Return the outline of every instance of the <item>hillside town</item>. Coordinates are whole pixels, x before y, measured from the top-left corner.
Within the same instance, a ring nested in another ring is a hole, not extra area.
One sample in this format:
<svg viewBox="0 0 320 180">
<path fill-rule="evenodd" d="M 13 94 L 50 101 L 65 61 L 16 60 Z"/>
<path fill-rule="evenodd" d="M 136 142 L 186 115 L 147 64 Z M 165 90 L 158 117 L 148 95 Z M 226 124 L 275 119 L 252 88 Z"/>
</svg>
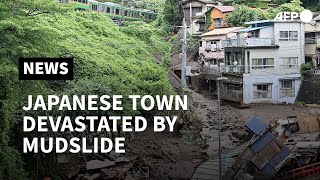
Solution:
<svg viewBox="0 0 320 180">
<path fill-rule="evenodd" d="M 188 29 L 188 33 L 199 38 L 199 45 L 198 54 L 192 59 L 188 58 L 187 72 L 189 83 L 187 84 L 196 91 L 200 91 L 209 88 L 211 92 L 216 93 L 217 78 L 221 76 L 225 77 L 221 82 L 221 96 L 223 100 L 234 102 L 242 106 L 258 103 L 287 104 L 293 104 L 299 100 L 308 104 L 317 104 L 320 100 L 315 97 L 311 98 L 304 97 L 304 80 L 303 75 L 308 75 L 316 79 L 319 74 L 317 70 L 319 67 L 318 50 L 319 46 L 318 37 L 320 21 L 320 17 L 316 15 L 310 23 L 304 23 L 299 20 L 279 21 L 271 19 L 262 20 L 258 21 L 246 22 L 244 27 L 234 27 L 228 26 L 224 19 L 227 14 L 235 10 L 234 6 L 225 6 L 213 1 L 183 1 L 183 8 Z M 304 70 L 304 66 L 312 64 L 312 67 L 308 70 Z M 180 70 L 178 66 L 175 70 Z"/>
<path fill-rule="evenodd" d="M 50 180 L 54 179 L 71 180 L 231 180 L 320 180 L 320 2 L 316 0 L 58 0 L 1 0 L 0 5 L 0 47 L 1 51 L 0 70 L 0 179 L 21 180 L 29 179 Z M 72 59 L 72 79 L 45 79 L 47 75 L 40 75 L 42 79 L 26 81 L 20 78 L 21 72 L 20 59 Z M 33 152 L 24 151 L 24 140 L 40 139 L 39 143 L 29 143 L 28 148 L 38 150 Z M 155 117 L 163 117 L 163 131 L 156 131 Z M 121 95 L 121 109 L 112 108 L 111 104 Z M 130 97 L 145 97 L 142 103 L 130 102 Z M 176 97 L 167 106 L 166 100 L 160 101 L 158 97 Z M 177 107 L 183 100 L 183 108 L 165 109 L 164 106 Z M 75 143 L 68 145 L 70 139 L 80 139 Z M 65 139 L 67 143 L 60 143 L 53 139 Z M 98 143 L 102 138 L 108 139 L 108 143 Z M 114 121 L 109 120 L 118 117 L 124 120 Z M 86 108 L 86 96 L 90 105 Z M 116 143 L 121 138 L 124 143 Z M 131 108 L 130 103 L 136 104 Z"/>
<path fill-rule="evenodd" d="M 197 93 L 201 93 L 193 97 L 205 96 L 212 97 L 199 100 L 200 105 L 198 112 L 203 113 L 203 108 L 208 110 L 203 119 L 207 119 L 206 127 L 202 129 L 202 135 L 207 143 L 207 155 L 212 157 L 197 167 L 191 179 L 221 179 L 221 172 L 223 179 L 271 179 L 318 179 L 319 163 L 319 136 L 320 132 L 319 105 L 319 80 L 320 74 L 319 67 L 319 38 L 320 16 L 314 12 L 311 22 L 302 22 L 299 18 L 277 19 L 267 19 L 245 22 L 243 26 L 231 26 L 226 21 L 226 16 L 237 9 L 231 5 L 224 5 L 218 1 L 186 0 L 182 2 L 183 12 L 189 34 L 199 41 L 199 48 L 188 54 L 186 66 L 187 86 Z M 219 112 L 218 105 L 221 101 L 224 105 L 222 113 L 223 129 L 222 141 L 223 153 L 219 156 L 213 152 L 219 152 L 217 141 L 214 137 L 220 136 L 219 120 L 212 121 L 211 113 L 216 119 Z M 252 136 L 239 146 L 239 141 L 234 139 L 242 130 L 243 125 Z M 178 76 L 182 76 L 180 72 L 183 66 L 174 56 L 170 69 Z M 249 115 L 242 122 L 238 120 L 245 110 Z M 301 165 L 291 160 L 303 158 Z M 237 148 L 228 148 L 232 144 Z M 298 106 L 303 104 L 305 109 Z M 311 131 L 310 127 L 317 127 Z M 172 84 L 179 86 L 177 82 Z M 223 168 L 219 169 L 222 163 Z"/>
<path fill-rule="evenodd" d="M 177 173 L 169 175 L 169 179 L 178 179 L 183 178 L 199 180 L 212 179 L 284 179 L 318 179 L 320 170 L 319 152 L 320 148 L 320 113 L 319 109 L 320 99 L 319 93 L 320 83 L 320 43 L 319 39 L 320 27 L 320 13 L 313 12 L 311 22 L 302 22 L 297 15 L 284 12 L 280 14 L 281 19 L 263 19 L 245 22 L 240 26 L 234 26 L 226 21 L 226 17 L 237 10 L 237 6 L 219 1 L 207 0 L 184 0 L 179 2 L 183 16 L 183 22 L 178 34 L 185 34 L 181 41 L 187 46 L 182 48 L 182 53 L 173 53 L 168 69 L 169 78 L 172 84 L 177 90 L 186 88 L 191 92 L 194 102 L 195 112 L 201 120 L 200 137 L 203 142 L 201 152 L 205 155 L 205 160 L 197 160 L 194 167 L 183 167 L 193 171 L 187 175 L 182 173 L 175 165 L 171 166 Z M 141 19 L 148 22 L 155 20 L 157 13 L 144 9 L 136 10 L 128 8 L 123 8 L 121 4 L 91 0 L 77 0 L 73 1 L 62 1 L 62 3 L 75 3 L 77 9 L 83 11 L 96 11 L 110 17 L 116 25 L 121 26 L 124 20 L 129 21 Z M 279 6 L 268 1 L 262 1 L 271 8 Z M 166 154 L 172 163 L 176 164 L 176 160 L 170 155 Z M 108 171 L 113 172 L 112 166 Z M 156 59 L 159 64 L 162 60 Z M 190 39 L 199 43 L 193 43 Z"/>
</svg>

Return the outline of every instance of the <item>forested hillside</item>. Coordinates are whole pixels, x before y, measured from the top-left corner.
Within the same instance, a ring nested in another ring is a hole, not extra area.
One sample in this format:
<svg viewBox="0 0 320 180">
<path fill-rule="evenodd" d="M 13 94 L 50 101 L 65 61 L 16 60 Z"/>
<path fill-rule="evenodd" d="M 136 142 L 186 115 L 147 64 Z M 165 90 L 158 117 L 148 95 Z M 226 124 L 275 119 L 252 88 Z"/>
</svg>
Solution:
<svg viewBox="0 0 320 180">
<path fill-rule="evenodd" d="M 129 23 L 121 27 L 115 26 L 110 19 L 97 13 L 75 12 L 71 7 L 47 0 L 5 0 L 0 2 L 0 53 L 1 57 L 0 68 L 0 178 L 11 179 L 26 179 L 28 173 L 32 178 L 36 166 L 33 156 L 21 156 L 18 150 L 23 136 L 21 126 L 23 113 L 20 108 L 25 105 L 27 95 L 50 94 L 85 95 L 94 94 L 98 95 L 105 94 L 109 95 L 118 94 L 125 96 L 131 94 L 173 94 L 168 80 L 165 66 L 166 58 L 170 52 L 170 46 L 162 40 L 163 33 L 160 28 L 141 22 Z M 18 57 L 74 57 L 75 63 L 75 81 L 18 81 Z M 159 57 L 163 57 L 163 65 L 158 65 L 154 57 L 155 52 Z M 125 104 L 123 114 L 133 114 Z M 93 114 L 103 115 L 104 112 L 89 112 Z M 28 166 L 24 167 L 24 162 L 28 162 Z M 44 112 L 33 112 L 40 114 Z M 107 112 L 113 115 L 114 112 Z"/>
</svg>

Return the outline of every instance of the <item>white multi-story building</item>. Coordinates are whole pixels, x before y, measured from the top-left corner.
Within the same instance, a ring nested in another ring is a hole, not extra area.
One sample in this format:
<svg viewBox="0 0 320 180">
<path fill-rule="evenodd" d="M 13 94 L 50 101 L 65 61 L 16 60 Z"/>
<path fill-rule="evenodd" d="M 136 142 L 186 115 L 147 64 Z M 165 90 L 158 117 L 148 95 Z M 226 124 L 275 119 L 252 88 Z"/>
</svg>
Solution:
<svg viewBox="0 0 320 180">
<path fill-rule="evenodd" d="M 304 50 L 305 39 L 304 34 L 304 24 L 299 21 L 283 21 L 266 20 L 246 23 L 251 26 L 237 31 L 237 38 L 224 40 L 224 48 L 225 58 L 224 75 L 229 79 L 222 81 L 222 97 L 228 100 L 237 101 L 243 104 L 260 103 L 294 103 L 296 99 L 301 83 L 301 79 L 300 66 L 305 63 Z"/>
</svg>

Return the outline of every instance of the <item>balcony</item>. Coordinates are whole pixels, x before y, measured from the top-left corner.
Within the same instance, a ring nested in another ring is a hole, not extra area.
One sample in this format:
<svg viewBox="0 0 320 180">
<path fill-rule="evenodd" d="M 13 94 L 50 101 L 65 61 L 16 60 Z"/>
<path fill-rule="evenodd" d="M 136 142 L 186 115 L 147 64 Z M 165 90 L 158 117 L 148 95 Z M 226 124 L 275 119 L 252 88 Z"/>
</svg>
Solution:
<svg viewBox="0 0 320 180">
<path fill-rule="evenodd" d="M 224 40 L 224 47 L 242 47 L 259 46 L 275 46 L 275 40 L 271 38 L 247 38 L 245 39 L 232 39 Z"/>
<path fill-rule="evenodd" d="M 219 72 L 219 68 L 218 65 L 215 65 L 212 67 L 205 66 L 204 69 L 204 74 L 211 75 L 219 75 L 222 70 L 221 68 Z"/>
<path fill-rule="evenodd" d="M 205 12 L 196 12 L 195 15 L 196 17 L 200 17 L 204 16 Z"/>
<path fill-rule="evenodd" d="M 246 66 L 242 65 L 224 65 L 222 68 L 223 71 L 221 72 L 230 73 L 237 73 L 241 74 L 246 72 Z M 248 72 L 250 67 L 248 66 L 247 66 L 247 67 Z"/>
<path fill-rule="evenodd" d="M 223 49 L 219 48 L 213 46 L 209 46 L 205 48 L 205 51 L 209 52 L 212 51 L 210 52 L 214 52 L 223 51 L 221 50 Z"/>
</svg>

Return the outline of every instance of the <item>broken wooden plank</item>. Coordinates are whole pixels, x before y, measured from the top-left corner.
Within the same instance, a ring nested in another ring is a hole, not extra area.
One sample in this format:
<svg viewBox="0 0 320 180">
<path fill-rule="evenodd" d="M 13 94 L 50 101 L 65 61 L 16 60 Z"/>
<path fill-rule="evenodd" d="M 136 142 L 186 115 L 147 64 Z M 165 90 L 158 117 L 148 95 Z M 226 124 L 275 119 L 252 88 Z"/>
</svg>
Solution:
<svg viewBox="0 0 320 180">
<path fill-rule="evenodd" d="M 175 163 L 177 162 L 168 154 L 160 148 L 161 152 L 167 156 L 170 160 L 171 161 Z"/>
<path fill-rule="evenodd" d="M 99 169 L 107 167 L 114 166 L 115 164 L 115 162 L 114 161 L 106 160 L 103 161 L 99 160 L 90 160 L 92 161 L 88 161 L 86 164 L 87 171 L 88 170 Z"/>
</svg>

